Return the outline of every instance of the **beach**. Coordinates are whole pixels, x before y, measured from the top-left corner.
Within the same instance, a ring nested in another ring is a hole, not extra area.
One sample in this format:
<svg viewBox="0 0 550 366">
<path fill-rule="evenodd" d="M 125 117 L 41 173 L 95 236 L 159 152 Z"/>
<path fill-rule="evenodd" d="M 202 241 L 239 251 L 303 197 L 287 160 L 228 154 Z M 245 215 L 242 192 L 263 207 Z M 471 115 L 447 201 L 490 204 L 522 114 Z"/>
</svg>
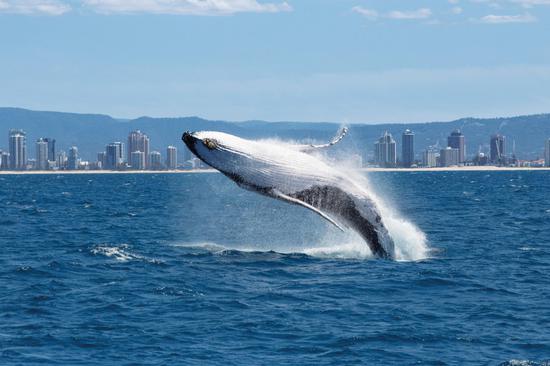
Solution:
<svg viewBox="0 0 550 366">
<path fill-rule="evenodd" d="M 162 170 L 158 171 L 150 170 L 126 170 L 122 171 L 110 170 L 35 170 L 13 171 L 0 171 L 0 175 L 25 175 L 48 174 L 136 174 L 191 174 L 214 173 L 218 171 L 214 169 L 196 169 L 192 170 Z M 360 168 L 356 170 L 364 172 L 438 172 L 461 171 L 489 171 L 493 172 L 502 171 L 545 171 L 550 170 L 550 167 L 507 167 L 485 166 L 467 166 L 463 167 L 447 167 L 425 168 Z"/>
</svg>

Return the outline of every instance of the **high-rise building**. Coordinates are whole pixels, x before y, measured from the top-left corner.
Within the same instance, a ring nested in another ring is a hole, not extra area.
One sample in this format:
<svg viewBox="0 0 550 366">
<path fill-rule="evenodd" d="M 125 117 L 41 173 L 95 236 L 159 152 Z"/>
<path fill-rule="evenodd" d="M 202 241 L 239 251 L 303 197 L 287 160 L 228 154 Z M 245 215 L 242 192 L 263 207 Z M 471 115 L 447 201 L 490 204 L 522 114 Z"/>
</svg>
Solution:
<svg viewBox="0 0 550 366">
<path fill-rule="evenodd" d="M 162 168 L 162 162 L 161 153 L 157 151 L 152 151 L 149 156 L 149 161 L 150 163 L 149 168 L 153 170 L 161 170 Z"/>
<path fill-rule="evenodd" d="M 455 129 L 448 138 L 448 147 L 458 149 L 458 164 L 464 164 L 465 160 L 465 138 L 464 136 L 459 129 Z"/>
<path fill-rule="evenodd" d="M 0 154 L 0 169 L 5 170 L 9 169 L 9 153 L 7 152 L 1 151 Z"/>
<path fill-rule="evenodd" d="M 79 165 L 78 150 L 77 146 L 72 146 L 69 150 L 69 152 L 67 160 L 67 169 L 72 170 L 77 170 Z"/>
<path fill-rule="evenodd" d="M 36 169 L 39 170 L 46 170 L 49 168 L 48 159 L 48 142 L 43 139 L 44 138 L 39 138 L 36 143 Z"/>
<path fill-rule="evenodd" d="M 545 145 L 545 165 L 546 167 L 550 167 L 550 138 L 546 140 Z"/>
<path fill-rule="evenodd" d="M 167 147 L 166 156 L 166 165 L 167 169 L 169 169 L 173 170 L 177 168 L 177 148 L 173 146 L 169 146 Z"/>
<path fill-rule="evenodd" d="M 66 169 L 67 167 L 67 156 L 65 152 L 66 151 L 61 151 L 57 154 L 56 163 L 58 169 Z"/>
<path fill-rule="evenodd" d="M 26 148 L 26 133 L 23 131 L 14 129 L 9 131 L 9 168 L 15 170 L 22 170 L 26 168 L 27 157 Z"/>
<path fill-rule="evenodd" d="M 128 158 L 128 162 L 131 162 L 131 154 L 136 151 L 143 152 L 146 158 L 146 161 L 149 156 L 149 140 L 148 136 L 143 133 L 139 130 L 135 130 L 130 133 L 128 137 L 128 145 L 127 150 Z M 145 168 L 147 168 L 147 161 L 145 163 Z"/>
<path fill-rule="evenodd" d="M 506 145 L 505 136 L 499 134 L 491 135 L 490 144 L 490 159 L 491 163 L 501 165 L 505 165 L 506 161 Z"/>
<path fill-rule="evenodd" d="M 123 162 L 123 154 L 124 148 L 123 143 L 119 142 L 113 142 L 106 146 L 105 156 L 105 160 L 103 165 L 103 169 L 110 169 L 112 170 L 120 168 L 120 167 Z"/>
<path fill-rule="evenodd" d="M 405 167 L 410 167 L 414 162 L 414 133 L 408 129 L 403 132 L 402 137 L 402 165 Z"/>
<path fill-rule="evenodd" d="M 143 170 L 146 168 L 145 163 L 145 153 L 140 151 L 135 151 L 131 153 L 130 160 L 130 164 L 133 170 Z"/>
<path fill-rule="evenodd" d="M 440 151 L 439 164 L 441 167 L 446 167 L 455 166 L 459 165 L 460 151 L 458 148 L 446 147 L 445 149 L 441 149 Z"/>
<path fill-rule="evenodd" d="M 481 152 L 479 152 L 475 157 L 474 155 L 473 162 L 474 164 L 480 166 L 487 165 L 488 163 L 488 158 L 485 153 Z"/>
<path fill-rule="evenodd" d="M 396 143 L 391 134 L 386 131 L 382 137 L 375 143 L 375 163 L 380 166 L 387 167 L 395 167 L 397 162 L 396 157 Z"/>
<path fill-rule="evenodd" d="M 103 152 L 99 152 L 97 155 L 97 165 L 98 169 L 106 169 L 106 153 L 104 150 Z"/>
<path fill-rule="evenodd" d="M 426 167 L 430 168 L 438 166 L 437 165 L 437 160 L 439 156 L 439 151 L 436 150 L 438 149 L 433 148 L 429 148 L 424 151 L 423 156 L 423 166 Z"/>
<path fill-rule="evenodd" d="M 47 144 L 47 149 L 48 153 L 47 160 L 51 161 L 55 161 L 56 159 L 56 150 L 55 148 L 56 140 L 52 138 L 44 138 L 43 141 L 45 141 Z"/>
</svg>

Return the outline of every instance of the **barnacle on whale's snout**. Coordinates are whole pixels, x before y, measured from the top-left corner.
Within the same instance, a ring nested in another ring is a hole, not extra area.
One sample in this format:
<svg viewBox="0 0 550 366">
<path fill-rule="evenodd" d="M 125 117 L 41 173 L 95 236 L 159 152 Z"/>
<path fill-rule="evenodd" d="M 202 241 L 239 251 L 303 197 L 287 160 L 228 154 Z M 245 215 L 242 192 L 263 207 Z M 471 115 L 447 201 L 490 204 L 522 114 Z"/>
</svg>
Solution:
<svg viewBox="0 0 550 366">
<path fill-rule="evenodd" d="M 214 139 L 209 138 L 205 138 L 203 141 L 203 144 L 210 150 L 216 149 L 218 145 L 217 141 Z"/>
</svg>

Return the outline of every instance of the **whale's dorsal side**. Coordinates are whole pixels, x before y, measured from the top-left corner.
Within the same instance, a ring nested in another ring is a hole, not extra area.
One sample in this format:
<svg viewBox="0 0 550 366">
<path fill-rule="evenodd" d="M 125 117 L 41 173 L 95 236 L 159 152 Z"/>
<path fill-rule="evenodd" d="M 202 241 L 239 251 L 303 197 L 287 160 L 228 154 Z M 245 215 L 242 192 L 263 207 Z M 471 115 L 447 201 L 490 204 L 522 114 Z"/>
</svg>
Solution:
<svg viewBox="0 0 550 366">
<path fill-rule="evenodd" d="M 373 224 L 369 220 L 366 213 L 361 208 L 361 204 L 356 198 L 337 187 L 331 186 L 314 186 L 308 189 L 294 193 L 290 196 L 296 199 L 319 210 L 321 212 L 337 217 L 341 221 L 358 232 L 367 242 L 373 254 L 383 258 L 391 258 L 391 256 L 386 250 L 381 242 L 381 235 Z M 378 223 L 382 220 L 377 212 L 373 211 L 376 216 L 372 219 Z M 366 205 L 374 209 L 373 205 L 370 203 Z"/>
<path fill-rule="evenodd" d="M 348 131 L 348 127 L 342 127 L 332 139 L 329 143 L 317 145 L 307 145 L 300 148 L 300 151 L 307 153 L 316 151 L 316 150 L 330 147 L 340 142 L 346 135 Z"/>
</svg>

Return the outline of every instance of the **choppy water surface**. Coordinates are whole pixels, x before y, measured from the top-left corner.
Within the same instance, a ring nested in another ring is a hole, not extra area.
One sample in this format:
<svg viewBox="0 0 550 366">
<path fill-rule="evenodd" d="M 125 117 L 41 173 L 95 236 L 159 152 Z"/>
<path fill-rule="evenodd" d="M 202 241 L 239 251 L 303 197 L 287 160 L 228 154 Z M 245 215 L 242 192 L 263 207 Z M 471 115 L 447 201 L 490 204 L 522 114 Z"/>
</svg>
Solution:
<svg viewBox="0 0 550 366">
<path fill-rule="evenodd" d="M 0 364 L 187 364 L 266 365 L 439 364 L 538 365 L 550 357 L 550 172 L 372 172 L 369 177 L 373 189 L 425 234 L 430 250 L 413 258 L 417 247 L 406 248 L 414 260 L 391 261 L 371 259 L 365 245 L 352 236 L 340 233 L 311 212 L 240 189 L 220 174 L 96 175 L 60 175 L 0 176 Z M 408 227 L 398 234 L 414 238 Z"/>
</svg>

